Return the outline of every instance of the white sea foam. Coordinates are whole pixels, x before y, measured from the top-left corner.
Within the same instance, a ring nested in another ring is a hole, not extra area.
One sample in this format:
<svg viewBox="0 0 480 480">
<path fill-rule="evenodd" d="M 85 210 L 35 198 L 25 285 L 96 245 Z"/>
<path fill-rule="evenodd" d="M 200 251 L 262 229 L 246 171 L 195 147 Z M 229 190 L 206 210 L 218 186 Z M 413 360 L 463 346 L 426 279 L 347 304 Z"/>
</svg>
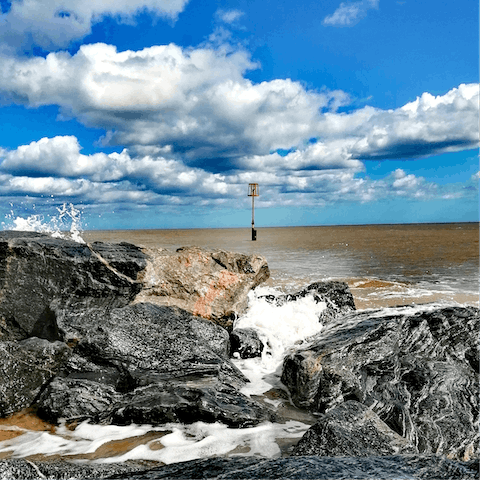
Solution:
<svg viewBox="0 0 480 480">
<path fill-rule="evenodd" d="M 46 432 L 28 432 L 23 435 L 0 443 L 0 453 L 8 452 L 12 458 L 20 458 L 35 455 L 61 455 L 65 457 L 92 453 L 106 443 L 143 435 L 151 431 L 168 432 L 162 438 L 150 440 L 118 456 L 100 459 L 96 462 L 105 463 L 121 462 L 129 460 L 152 460 L 168 464 L 202 458 L 229 454 L 247 456 L 275 457 L 281 455 L 280 447 L 276 442 L 276 438 L 300 438 L 310 426 L 297 421 L 289 421 L 283 424 L 267 422 L 258 426 L 244 429 L 235 429 L 220 423 L 209 423 L 197 422 L 189 425 L 175 424 L 167 424 L 157 427 L 148 425 L 112 426 L 92 425 L 85 421 L 72 432 L 63 426 L 59 427 L 56 435 Z M 241 453 L 232 452 L 241 448 Z"/>
<path fill-rule="evenodd" d="M 68 204 L 64 203 L 61 207 L 56 207 L 57 214 L 49 216 L 38 214 L 33 214 L 26 217 L 16 216 L 13 210 L 8 217 L 2 224 L 3 228 L 7 230 L 36 232 L 49 234 L 53 237 L 60 238 L 67 238 L 75 241 L 79 243 L 85 243 L 81 235 L 82 231 L 81 222 L 81 212 L 72 203 Z"/>
<path fill-rule="evenodd" d="M 247 395 L 259 395 L 279 384 L 279 372 L 286 352 L 292 345 L 300 343 L 310 336 L 320 331 L 319 315 L 326 307 L 325 302 L 315 303 L 313 296 L 307 296 L 279 306 L 269 302 L 263 296 L 268 295 L 280 295 L 279 291 L 269 287 L 260 287 L 249 293 L 249 307 L 246 313 L 235 321 L 234 328 L 250 328 L 255 330 L 265 346 L 261 358 L 247 359 L 237 359 L 233 361 L 251 382 L 240 391 Z"/>
</svg>

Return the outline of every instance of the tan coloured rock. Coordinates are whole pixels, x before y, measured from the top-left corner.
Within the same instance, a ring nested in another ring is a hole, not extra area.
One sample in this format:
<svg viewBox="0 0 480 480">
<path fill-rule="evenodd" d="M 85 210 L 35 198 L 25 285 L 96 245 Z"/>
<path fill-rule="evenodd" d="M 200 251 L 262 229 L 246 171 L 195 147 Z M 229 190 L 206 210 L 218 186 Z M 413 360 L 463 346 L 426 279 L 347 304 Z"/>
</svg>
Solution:
<svg viewBox="0 0 480 480">
<path fill-rule="evenodd" d="M 209 251 L 196 247 L 183 247 L 174 252 L 163 249 L 142 249 L 148 257 L 146 269 L 139 276 L 139 280 L 143 282 L 143 289 L 136 297 L 135 302 L 150 302 L 159 305 L 175 306 L 212 321 L 230 330 L 235 316 L 243 312 L 247 305 L 247 296 L 249 291 L 268 279 L 269 271 L 266 260 L 261 256 L 247 255 L 219 250 Z"/>
</svg>

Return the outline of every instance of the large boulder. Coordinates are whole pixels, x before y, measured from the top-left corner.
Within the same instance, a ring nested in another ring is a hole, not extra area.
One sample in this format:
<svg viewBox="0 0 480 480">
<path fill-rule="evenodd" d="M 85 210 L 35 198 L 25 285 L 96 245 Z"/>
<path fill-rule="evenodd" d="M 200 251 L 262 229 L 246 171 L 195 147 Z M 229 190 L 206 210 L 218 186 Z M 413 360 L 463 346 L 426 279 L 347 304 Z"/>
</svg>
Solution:
<svg viewBox="0 0 480 480">
<path fill-rule="evenodd" d="M 147 301 L 160 305 L 177 306 L 196 315 L 213 321 L 230 330 L 237 315 L 243 313 L 247 306 L 249 291 L 268 279 L 269 271 L 266 261 L 262 256 L 246 255 L 218 250 L 212 252 L 196 247 L 184 247 L 175 251 L 144 249 L 150 258 L 147 267 L 141 278 L 144 284 L 142 291 L 136 301 Z"/>
<path fill-rule="evenodd" d="M 129 244 L 120 244 L 113 247 L 96 242 L 92 246 L 33 232 L 4 231 L 0 233 L 0 340 L 34 336 L 40 336 L 53 341 L 62 339 L 62 334 L 55 327 L 55 311 L 60 308 L 72 308 L 76 310 L 93 307 L 113 308 L 128 305 L 142 288 L 142 283 L 136 280 L 138 273 L 146 268 L 147 256 L 138 248 Z"/>
<path fill-rule="evenodd" d="M 479 309 L 471 307 L 458 307 L 440 308 L 428 307 L 423 311 L 415 313 L 408 309 L 395 309 L 389 315 L 379 312 L 366 312 L 350 315 L 329 324 L 309 342 L 309 346 L 287 355 L 283 366 L 282 381 L 288 388 L 294 403 L 316 412 L 325 413 L 349 400 L 356 400 L 373 410 L 390 428 L 417 448 L 420 453 L 435 453 L 466 460 L 478 457 L 478 421 L 479 377 L 478 354 Z"/>
<path fill-rule="evenodd" d="M 306 432 L 293 451 L 294 456 L 314 455 L 325 456 L 370 456 L 418 453 L 413 445 L 409 444 L 407 440 L 388 427 L 372 410 L 356 401 L 350 400 L 330 410 L 312 427 Z"/>
<path fill-rule="evenodd" d="M 152 302 L 159 305 L 176 306 L 231 329 L 235 317 L 246 309 L 248 292 L 267 279 L 270 273 L 264 257 L 227 252 L 219 250 L 209 251 L 194 247 L 182 248 L 173 253 L 164 249 L 143 249 L 127 243 L 113 244 L 98 242 L 83 244 L 34 232 L 0 231 L 0 340 L 14 340 L 36 335 L 53 341 L 62 339 L 62 333 L 55 328 L 55 316 L 57 311 L 67 308 L 78 310 L 93 307 L 109 309 L 128 305 L 136 298 L 137 302 Z"/>
<path fill-rule="evenodd" d="M 61 342 L 52 343 L 46 340 L 33 337 L 19 342 L 0 342 L 0 417 L 4 417 L 31 405 L 43 386 L 51 380 L 63 367 L 71 354 L 71 349 Z"/>
<path fill-rule="evenodd" d="M 271 418 L 270 411 L 238 392 L 248 379 L 229 361 L 230 346 L 228 333 L 218 325 L 177 308 L 144 303 L 138 303 L 106 312 L 100 308 L 74 312 L 68 309 L 57 316 L 59 328 L 68 333 L 68 342 L 73 345 L 74 353 L 56 378 L 45 387 L 37 401 L 38 415 L 54 423 L 63 418 L 70 422 L 88 419 L 105 423 L 128 424 L 134 422 L 157 424 L 173 421 L 190 422 L 201 420 L 213 422 L 218 420 L 233 426 L 252 425 Z"/>
</svg>

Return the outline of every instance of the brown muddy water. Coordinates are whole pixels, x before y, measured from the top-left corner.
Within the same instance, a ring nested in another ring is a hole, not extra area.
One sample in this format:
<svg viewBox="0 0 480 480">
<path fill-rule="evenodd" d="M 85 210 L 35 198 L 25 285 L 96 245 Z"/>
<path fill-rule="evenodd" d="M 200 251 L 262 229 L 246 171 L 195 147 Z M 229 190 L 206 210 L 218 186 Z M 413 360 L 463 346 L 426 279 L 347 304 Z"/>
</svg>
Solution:
<svg viewBox="0 0 480 480">
<path fill-rule="evenodd" d="M 149 247 L 160 247 L 171 249 L 194 245 L 207 248 L 216 248 L 245 253 L 256 253 L 266 257 L 271 271 L 271 278 L 267 285 L 290 291 L 316 281 L 331 279 L 346 281 L 351 288 L 358 309 L 435 302 L 458 304 L 479 305 L 479 225 L 475 223 L 449 223 L 445 224 L 426 224 L 258 228 L 257 241 L 251 242 L 250 229 L 133 230 L 111 231 L 83 231 L 83 238 L 89 242 L 98 240 L 116 242 L 125 241 Z"/>
</svg>

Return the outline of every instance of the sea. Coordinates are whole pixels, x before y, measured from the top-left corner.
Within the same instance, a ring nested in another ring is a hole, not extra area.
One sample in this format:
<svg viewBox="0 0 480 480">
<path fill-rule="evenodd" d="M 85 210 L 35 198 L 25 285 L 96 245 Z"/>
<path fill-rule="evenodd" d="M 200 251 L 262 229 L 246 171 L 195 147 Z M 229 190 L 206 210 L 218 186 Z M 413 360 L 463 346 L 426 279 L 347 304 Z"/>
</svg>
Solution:
<svg viewBox="0 0 480 480">
<path fill-rule="evenodd" d="M 292 447 L 316 420 L 315 415 L 294 407 L 280 381 L 281 365 L 286 353 L 307 342 L 310 337 L 322 329 L 317 317 L 321 306 L 309 298 L 279 306 L 268 303 L 261 297 L 268 293 L 293 293 L 314 282 L 330 280 L 344 281 L 349 285 L 358 310 L 370 310 L 376 314 L 391 312 L 394 306 L 407 313 L 449 305 L 479 306 L 479 223 L 412 224 L 257 228 L 257 241 L 251 241 L 251 228 L 161 230 L 81 230 L 75 223 L 67 233 L 42 228 L 41 222 L 31 220 L 14 223 L 10 228 L 46 231 L 55 236 L 69 236 L 80 242 L 128 242 L 141 246 L 174 250 L 184 246 L 196 246 L 265 256 L 270 269 L 270 279 L 250 293 L 248 310 L 236 320 L 236 326 L 255 328 L 267 347 L 260 359 L 232 359 L 250 380 L 242 392 L 276 410 L 279 420 L 244 429 L 235 429 L 219 423 L 208 423 L 121 426 L 80 423 L 75 429 L 62 423 L 57 426 L 47 424 L 27 410 L 0 421 L 0 458 L 63 459 L 72 461 L 109 463 L 136 460 L 165 464 L 213 456 L 254 456 L 272 458 L 288 455 Z"/>
</svg>

